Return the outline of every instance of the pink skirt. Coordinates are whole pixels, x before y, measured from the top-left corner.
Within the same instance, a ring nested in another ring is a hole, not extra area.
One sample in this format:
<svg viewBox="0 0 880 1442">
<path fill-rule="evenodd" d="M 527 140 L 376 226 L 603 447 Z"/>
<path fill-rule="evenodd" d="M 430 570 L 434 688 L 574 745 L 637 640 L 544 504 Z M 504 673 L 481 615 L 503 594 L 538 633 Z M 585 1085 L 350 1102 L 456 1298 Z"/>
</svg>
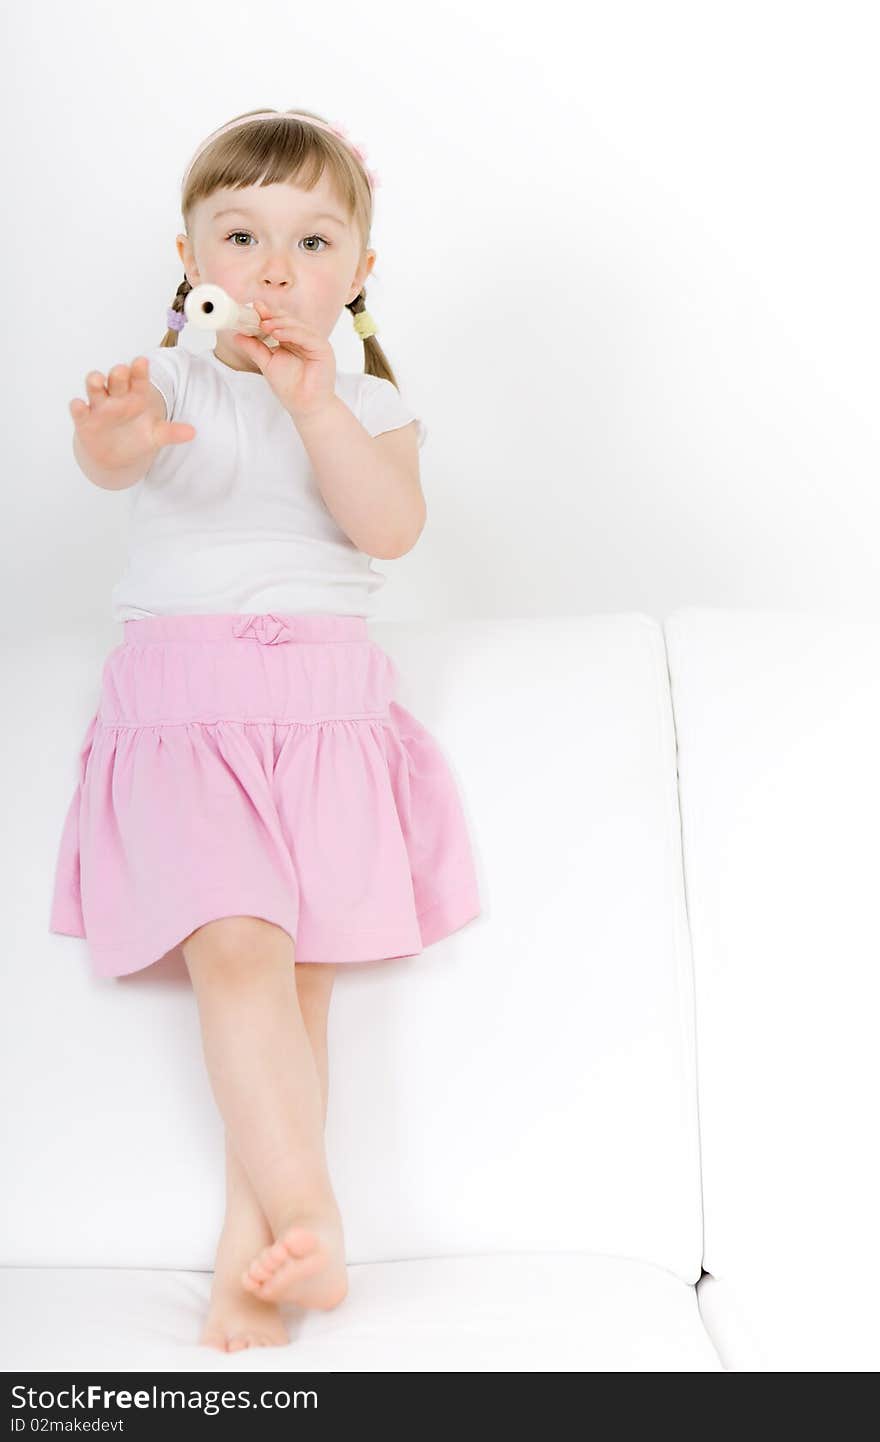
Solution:
<svg viewBox="0 0 880 1442">
<path fill-rule="evenodd" d="M 79 778 L 61 835 L 49 931 L 86 938 L 93 972 L 101 977 L 130 974 L 162 958 L 200 925 L 226 915 L 255 915 L 283 927 L 293 938 L 295 962 L 344 963 L 414 955 L 481 914 L 477 880 L 467 826 L 453 776 L 435 739 L 392 696 L 399 674 L 391 658 L 368 637 L 365 617 L 329 615 L 266 615 L 176 615 L 124 621 L 124 641 L 110 652 L 103 666 L 99 708 L 87 729 L 79 759 Z"/>
</svg>

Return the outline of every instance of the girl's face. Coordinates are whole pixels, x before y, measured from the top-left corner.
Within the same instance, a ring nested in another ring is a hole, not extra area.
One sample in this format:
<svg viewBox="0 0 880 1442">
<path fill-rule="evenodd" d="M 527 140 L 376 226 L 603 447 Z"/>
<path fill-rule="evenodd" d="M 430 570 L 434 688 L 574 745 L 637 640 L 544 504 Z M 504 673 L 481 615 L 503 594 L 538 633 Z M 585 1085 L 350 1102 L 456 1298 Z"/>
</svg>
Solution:
<svg viewBox="0 0 880 1442">
<path fill-rule="evenodd" d="M 353 223 L 348 221 L 325 173 L 310 192 L 288 183 L 219 190 L 197 204 L 192 236 L 178 235 L 177 246 L 189 284 L 216 283 L 242 305 L 260 299 L 277 315 L 289 314 L 329 338 L 346 303 L 357 297 L 375 262 L 375 250 L 362 255 L 360 237 Z M 231 332 L 218 331 L 215 355 L 236 369 L 258 370 L 230 344 Z"/>
</svg>

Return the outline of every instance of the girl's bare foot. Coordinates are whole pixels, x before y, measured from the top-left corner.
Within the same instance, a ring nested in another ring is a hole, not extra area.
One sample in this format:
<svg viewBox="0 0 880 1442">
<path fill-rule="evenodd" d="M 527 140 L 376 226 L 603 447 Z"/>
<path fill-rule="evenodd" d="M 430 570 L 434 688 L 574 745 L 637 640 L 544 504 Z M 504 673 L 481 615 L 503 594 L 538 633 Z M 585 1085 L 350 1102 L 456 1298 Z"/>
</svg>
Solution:
<svg viewBox="0 0 880 1442">
<path fill-rule="evenodd" d="M 249 1218 L 234 1214 L 227 1218 L 218 1247 L 210 1304 L 200 1341 L 201 1345 L 213 1346 L 223 1351 L 234 1351 L 253 1346 L 287 1345 L 289 1334 L 276 1303 L 256 1296 L 243 1289 L 240 1278 L 243 1263 L 252 1255 L 254 1245 L 271 1239 L 271 1232 L 264 1220 L 258 1225 L 253 1214 Z"/>
<path fill-rule="evenodd" d="M 347 1295 L 348 1285 L 341 1220 L 332 1214 L 299 1215 L 281 1231 L 278 1241 L 264 1247 L 240 1276 L 241 1286 L 256 1299 L 277 1303 L 292 1303 L 328 1311 L 338 1305 Z"/>
<path fill-rule="evenodd" d="M 231 1352 L 254 1346 L 283 1346 L 289 1343 L 289 1334 L 276 1306 L 246 1294 L 237 1277 L 225 1285 L 219 1284 L 215 1278 L 211 1301 L 200 1343 L 224 1351 Z"/>
</svg>

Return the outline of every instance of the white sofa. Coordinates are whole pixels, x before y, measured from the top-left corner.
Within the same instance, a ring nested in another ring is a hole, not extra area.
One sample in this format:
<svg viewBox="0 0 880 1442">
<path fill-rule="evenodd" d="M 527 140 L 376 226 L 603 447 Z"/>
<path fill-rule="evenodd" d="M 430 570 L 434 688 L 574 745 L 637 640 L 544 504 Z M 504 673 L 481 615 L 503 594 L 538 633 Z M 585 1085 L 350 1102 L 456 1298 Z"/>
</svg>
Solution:
<svg viewBox="0 0 880 1442">
<path fill-rule="evenodd" d="M 875 1370 L 879 1359 L 877 1095 L 880 624 L 818 615 L 682 609 L 662 623 L 642 614 L 434 623 L 371 622 L 371 633 L 401 667 L 399 698 L 439 739 L 459 781 L 481 878 L 483 915 L 419 956 L 340 968 L 331 1011 L 327 1152 L 347 1232 L 350 1295 L 330 1314 L 290 1309 L 291 1345 L 224 1354 L 198 1344 L 223 1206 L 223 1133 L 203 1062 L 195 1001 L 181 956 L 118 981 L 91 978 L 84 941 L 47 932 L 51 871 L 85 726 L 96 706 L 101 663 L 119 634 L 12 635 L 5 644 L 6 917 L 2 1355 L 7 1371 L 563 1371 Z"/>
</svg>

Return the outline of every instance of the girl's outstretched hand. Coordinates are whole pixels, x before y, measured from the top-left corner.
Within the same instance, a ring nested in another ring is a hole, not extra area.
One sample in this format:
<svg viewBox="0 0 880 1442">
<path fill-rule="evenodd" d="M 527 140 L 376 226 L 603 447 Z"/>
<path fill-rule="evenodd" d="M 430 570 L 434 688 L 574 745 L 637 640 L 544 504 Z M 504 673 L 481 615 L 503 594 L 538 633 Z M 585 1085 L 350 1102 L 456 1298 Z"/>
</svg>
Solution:
<svg viewBox="0 0 880 1442">
<path fill-rule="evenodd" d="M 93 371 L 86 376 L 87 402 L 75 398 L 69 404 L 79 443 L 96 465 L 110 469 L 134 465 L 153 456 L 162 446 L 187 442 L 196 436 L 195 428 L 184 422 L 169 422 L 157 414 L 154 396 L 159 396 L 149 381 L 149 364 L 146 357 L 137 357 L 130 366 L 122 364 L 112 367 L 105 382 L 102 372 Z"/>
<path fill-rule="evenodd" d="M 260 317 L 262 331 L 279 342 L 277 349 L 268 347 L 262 339 L 239 332 L 232 332 L 232 344 L 242 354 L 248 357 L 259 367 L 279 400 L 295 421 L 319 413 L 333 404 L 335 397 L 336 365 L 335 354 L 329 341 L 312 328 L 288 315 L 274 315 L 266 302 L 254 301 L 253 305 Z"/>
</svg>

